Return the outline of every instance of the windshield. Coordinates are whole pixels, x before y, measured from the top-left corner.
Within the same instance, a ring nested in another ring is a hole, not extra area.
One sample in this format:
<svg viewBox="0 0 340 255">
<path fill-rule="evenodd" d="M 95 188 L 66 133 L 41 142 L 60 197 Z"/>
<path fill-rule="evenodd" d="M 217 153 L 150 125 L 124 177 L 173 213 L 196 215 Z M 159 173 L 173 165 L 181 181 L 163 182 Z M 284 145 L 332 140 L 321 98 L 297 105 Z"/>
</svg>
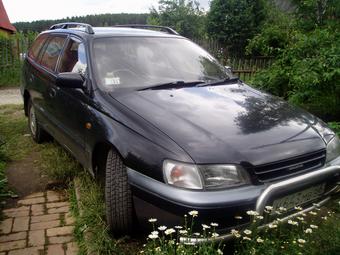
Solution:
<svg viewBox="0 0 340 255">
<path fill-rule="evenodd" d="M 177 81 L 189 82 L 194 81 L 202 81 L 207 82 L 220 80 L 228 78 L 225 68 L 218 63 L 215 59 L 200 47 L 186 39 L 179 38 L 123 37 L 116 37 L 114 38 L 99 38 L 94 41 L 94 60 L 93 64 L 95 73 L 96 81 L 103 90 L 110 91 L 117 89 L 132 88 L 139 89 L 156 85 Z"/>
</svg>

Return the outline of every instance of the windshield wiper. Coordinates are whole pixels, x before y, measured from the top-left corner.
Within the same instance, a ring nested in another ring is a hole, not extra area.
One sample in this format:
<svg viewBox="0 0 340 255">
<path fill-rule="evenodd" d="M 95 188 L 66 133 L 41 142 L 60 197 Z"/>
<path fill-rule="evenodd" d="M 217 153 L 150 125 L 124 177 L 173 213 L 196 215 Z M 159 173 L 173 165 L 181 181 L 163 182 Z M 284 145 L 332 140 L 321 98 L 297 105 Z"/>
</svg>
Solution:
<svg viewBox="0 0 340 255">
<path fill-rule="evenodd" d="M 178 81 L 169 82 L 165 83 L 157 84 L 139 89 L 138 90 L 138 91 L 149 90 L 165 89 L 170 88 L 178 88 L 187 87 L 196 86 L 199 84 L 205 84 L 205 81 L 201 80 L 191 81 L 182 81 L 180 80 Z"/>
<path fill-rule="evenodd" d="M 228 78 L 220 80 L 207 83 L 202 83 L 204 84 L 197 85 L 197 87 L 202 87 L 218 85 L 222 85 L 234 83 L 240 80 L 239 79 L 238 77 L 233 77 L 229 78 L 228 76 Z"/>
</svg>

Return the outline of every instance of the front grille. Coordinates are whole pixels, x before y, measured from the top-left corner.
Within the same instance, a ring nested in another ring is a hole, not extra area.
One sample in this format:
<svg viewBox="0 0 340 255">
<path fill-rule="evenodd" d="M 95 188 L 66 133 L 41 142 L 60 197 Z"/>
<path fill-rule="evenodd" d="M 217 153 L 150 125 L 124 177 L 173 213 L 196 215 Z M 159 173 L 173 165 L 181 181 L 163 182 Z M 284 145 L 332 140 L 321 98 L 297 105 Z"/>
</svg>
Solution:
<svg viewBox="0 0 340 255">
<path fill-rule="evenodd" d="M 308 172 L 321 167 L 325 164 L 326 156 L 326 150 L 320 150 L 315 152 L 302 155 L 285 160 L 279 161 L 272 163 L 260 165 L 254 167 L 254 171 L 260 182 L 271 182 L 297 175 Z"/>
</svg>

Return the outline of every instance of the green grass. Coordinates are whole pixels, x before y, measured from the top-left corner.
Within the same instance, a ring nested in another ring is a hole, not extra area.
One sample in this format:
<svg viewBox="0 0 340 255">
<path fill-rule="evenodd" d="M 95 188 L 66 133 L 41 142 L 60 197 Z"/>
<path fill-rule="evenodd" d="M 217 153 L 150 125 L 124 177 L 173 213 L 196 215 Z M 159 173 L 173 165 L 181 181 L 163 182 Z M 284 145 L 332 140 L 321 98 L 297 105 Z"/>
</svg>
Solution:
<svg viewBox="0 0 340 255">
<path fill-rule="evenodd" d="M 87 248 L 90 247 L 91 251 L 100 254 L 134 254 L 139 244 L 135 242 L 130 242 L 129 238 L 124 238 L 115 240 L 111 238 L 105 223 L 105 209 L 103 191 L 101 187 L 90 177 L 70 154 L 65 151 L 61 146 L 54 142 L 50 142 L 38 145 L 33 142 L 31 137 L 25 134 L 28 134 L 27 121 L 23 114 L 23 106 L 6 105 L 8 106 L 0 106 L 0 136 L 6 143 L 1 147 L 0 154 L 0 188 L 0 194 L 7 194 L 7 189 L 4 172 L 5 164 L 11 161 L 23 159 L 33 150 L 39 152 L 41 156 L 37 163 L 41 168 L 51 179 L 68 184 L 69 188 L 70 199 L 72 207 L 72 212 L 76 217 L 76 223 L 75 234 L 80 247 L 81 254 L 85 254 Z M 82 199 L 81 203 L 84 213 L 80 216 L 78 210 L 72 181 L 75 176 L 79 176 Z M 83 237 L 84 232 L 90 233 L 90 242 L 87 246 Z"/>
<path fill-rule="evenodd" d="M 5 143 L 0 147 L 0 202 L 2 202 L 7 196 L 13 193 L 9 190 L 8 190 L 6 177 L 4 173 L 5 168 L 8 163 L 14 160 L 19 160 L 23 158 L 29 154 L 31 150 L 37 148 L 37 147 L 32 141 L 30 137 L 24 135 L 28 133 L 27 128 L 27 122 L 23 115 L 23 106 L 13 105 L 6 106 L 0 106 L 0 140 Z"/>
<path fill-rule="evenodd" d="M 20 85 L 21 73 L 21 65 L 18 63 L 13 66 L 0 69 L 0 88 L 14 87 L 18 87 Z"/>
</svg>

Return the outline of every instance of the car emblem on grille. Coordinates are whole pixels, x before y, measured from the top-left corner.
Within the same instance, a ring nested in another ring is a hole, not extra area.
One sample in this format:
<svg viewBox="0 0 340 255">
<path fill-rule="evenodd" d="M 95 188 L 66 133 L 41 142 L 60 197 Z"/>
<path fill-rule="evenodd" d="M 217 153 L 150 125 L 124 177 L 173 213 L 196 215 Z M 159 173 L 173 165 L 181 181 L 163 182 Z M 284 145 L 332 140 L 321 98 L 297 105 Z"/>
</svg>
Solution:
<svg viewBox="0 0 340 255">
<path fill-rule="evenodd" d="M 304 165 L 302 164 L 296 164 L 298 165 L 294 165 L 288 168 L 289 171 L 295 170 L 301 168 L 303 168 Z"/>
</svg>

